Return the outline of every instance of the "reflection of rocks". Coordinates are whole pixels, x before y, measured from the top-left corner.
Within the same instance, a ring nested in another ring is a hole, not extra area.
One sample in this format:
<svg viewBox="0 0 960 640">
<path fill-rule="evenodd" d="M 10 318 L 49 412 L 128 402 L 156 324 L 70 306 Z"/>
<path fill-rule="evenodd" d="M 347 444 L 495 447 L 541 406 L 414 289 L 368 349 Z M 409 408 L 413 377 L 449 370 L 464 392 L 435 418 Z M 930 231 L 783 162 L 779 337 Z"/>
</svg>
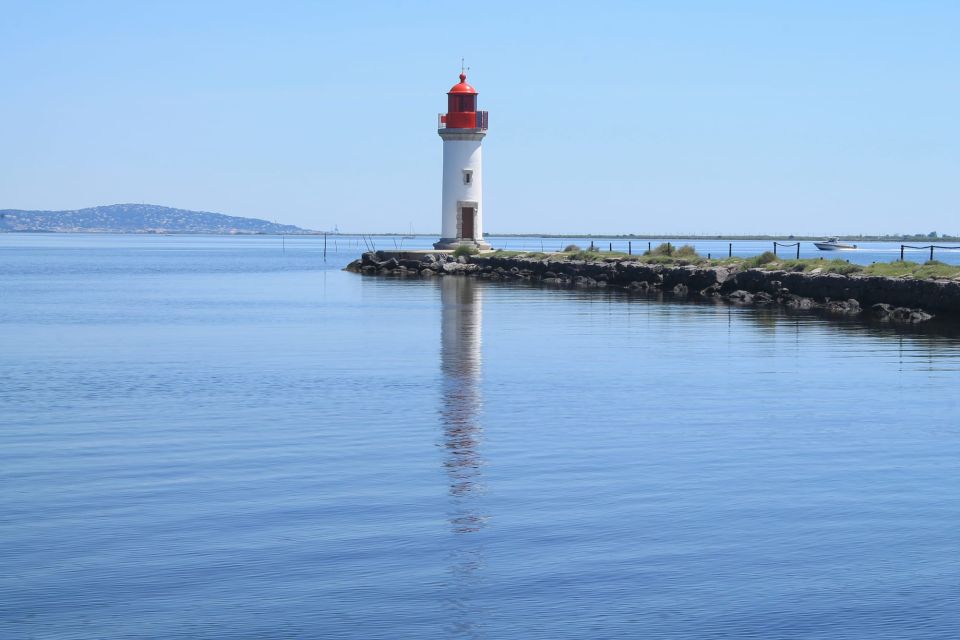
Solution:
<svg viewBox="0 0 960 640">
<path fill-rule="evenodd" d="M 399 276 L 420 275 L 470 276 L 499 281 L 529 281 L 555 286 L 594 289 L 614 287 L 640 293 L 663 292 L 671 295 L 723 299 L 739 305 L 776 304 L 800 310 L 820 310 L 829 314 L 855 316 L 861 314 L 863 306 L 872 307 L 873 315 L 890 321 L 916 323 L 932 318 L 931 311 L 960 316 L 960 282 L 951 280 L 924 280 L 815 272 L 742 270 L 737 266 L 702 267 L 694 265 L 666 265 L 642 263 L 616 258 L 588 262 L 584 261 L 484 255 L 458 259 L 448 254 L 399 254 L 399 258 L 389 252 L 369 252 L 346 268 L 368 274 Z M 890 312 L 873 310 L 875 304 L 889 305 Z"/>
</svg>

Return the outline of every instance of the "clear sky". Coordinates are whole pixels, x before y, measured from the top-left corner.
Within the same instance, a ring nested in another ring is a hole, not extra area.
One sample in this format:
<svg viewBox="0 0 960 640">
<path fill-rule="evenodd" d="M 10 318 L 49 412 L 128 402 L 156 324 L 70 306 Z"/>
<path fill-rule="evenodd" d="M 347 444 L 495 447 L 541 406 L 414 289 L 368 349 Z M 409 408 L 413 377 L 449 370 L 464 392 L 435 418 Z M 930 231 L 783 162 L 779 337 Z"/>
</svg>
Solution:
<svg viewBox="0 0 960 640">
<path fill-rule="evenodd" d="M 754 2 L 411 2 L 0 2 L 0 208 L 67 209 L 122 202 L 141 202 L 264 218 L 322 230 L 439 232 L 441 144 L 435 124 L 464 55 L 482 108 L 490 111 L 490 131 L 484 142 L 485 226 L 489 232 L 698 233 L 813 233 L 960 232 L 960 2 L 953 0 Z"/>
</svg>

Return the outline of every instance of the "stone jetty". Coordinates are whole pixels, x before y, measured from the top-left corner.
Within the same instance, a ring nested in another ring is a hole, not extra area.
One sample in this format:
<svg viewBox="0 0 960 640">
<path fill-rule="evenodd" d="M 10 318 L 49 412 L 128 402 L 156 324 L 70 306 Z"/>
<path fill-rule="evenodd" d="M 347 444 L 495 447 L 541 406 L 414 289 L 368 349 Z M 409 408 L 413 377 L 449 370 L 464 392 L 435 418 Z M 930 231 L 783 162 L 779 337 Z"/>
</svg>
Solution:
<svg viewBox="0 0 960 640">
<path fill-rule="evenodd" d="M 474 277 L 497 281 L 526 281 L 551 286 L 601 289 L 611 287 L 639 293 L 663 293 L 671 296 L 721 300 L 735 305 L 781 305 L 788 308 L 818 310 L 833 314 L 852 316 L 864 314 L 896 322 L 917 323 L 931 319 L 935 314 L 960 318 L 960 281 L 871 276 L 745 268 L 735 264 L 719 266 L 650 263 L 621 258 L 583 261 L 556 257 L 502 256 L 493 253 L 455 257 L 448 253 L 400 252 L 369 252 L 347 266 L 347 270 L 363 274 L 399 277 Z"/>
</svg>

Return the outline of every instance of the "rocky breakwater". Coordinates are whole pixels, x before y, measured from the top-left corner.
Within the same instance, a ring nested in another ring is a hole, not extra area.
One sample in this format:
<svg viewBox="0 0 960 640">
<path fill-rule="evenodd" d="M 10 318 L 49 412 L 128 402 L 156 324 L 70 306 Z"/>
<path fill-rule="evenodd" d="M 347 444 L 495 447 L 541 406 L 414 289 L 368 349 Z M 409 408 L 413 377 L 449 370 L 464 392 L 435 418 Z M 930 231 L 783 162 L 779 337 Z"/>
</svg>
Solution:
<svg viewBox="0 0 960 640">
<path fill-rule="evenodd" d="M 812 272 L 765 270 L 761 268 L 744 268 L 738 264 L 710 265 L 658 264 L 619 258 L 584 261 L 554 257 L 502 256 L 494 254 L 454 257 L 448 254 L 427 254 L 392 257 L 383 252 L 368 252 L 348 266 L 347 270 L 370 275 L 386 275 L 404 277 L 469 276 L 500 281 L 527 281 L 562 287 L 599 288 L 613 287 L 633 292 L 654 293 L 722 301 L 738 305 L 774 305 L 850 316 L 866 314 L 885 320 L 914 323 L 931 319 L 934 313 L 960 318 L 960 282 L 953 280 L 927 280 Z"/>
</svg>

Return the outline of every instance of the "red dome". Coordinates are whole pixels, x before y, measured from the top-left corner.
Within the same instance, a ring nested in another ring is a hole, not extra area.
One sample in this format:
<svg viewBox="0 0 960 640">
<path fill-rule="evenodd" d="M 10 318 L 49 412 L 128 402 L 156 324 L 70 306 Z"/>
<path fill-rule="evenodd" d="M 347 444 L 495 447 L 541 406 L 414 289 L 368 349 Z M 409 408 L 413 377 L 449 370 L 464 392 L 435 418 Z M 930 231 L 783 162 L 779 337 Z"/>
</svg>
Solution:
<svg viewBox="0 0 960 640">
<path fill-rule="evenodd" d="M 452 87 L 448 94 L 477 94 L 477 91 L 470 85 L 466 83 L 466 75 L 462 72 L 459 77 L 460 82 Z"/>
</svg>

